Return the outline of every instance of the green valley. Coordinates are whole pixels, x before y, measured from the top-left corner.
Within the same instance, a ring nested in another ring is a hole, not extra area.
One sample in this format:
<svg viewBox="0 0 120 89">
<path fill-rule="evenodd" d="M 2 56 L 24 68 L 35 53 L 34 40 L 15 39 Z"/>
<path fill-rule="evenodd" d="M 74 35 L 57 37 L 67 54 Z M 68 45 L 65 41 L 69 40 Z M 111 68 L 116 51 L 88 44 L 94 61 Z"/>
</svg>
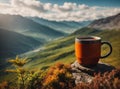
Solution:
<svg viewBox="0 0 120 89">
<path fill-rule="evenodd" d="M 109 41 L 111 44 L 113 48 L 113 50 L 112 54 L 108 57 L 100 60 L 102 62 L 107 63 L 116 67 L 119 67 L 120 61 L 120 39 L 119 41 L 120 35 L 120 29 L 99 29 L 93 27 L 89 27 L 90 25 L 87 27 L 82 28 L 77 30 L 71 34 L 70 33 L 67 37 L 66 35 L 58 31 L 53 29 L 54 30 L 47 29 L 50 27 L 45 27 L 41 25 L 38 24 L 38 22 L 36 26 L 35 24 L 36 30 L 32 28 L 32 24 L 30 19 L 30 24 L 24 26 L 28 26 L 31 25 L 30 27 L 31 29 L 24 34 L 21 35 L 20 33 L 17 35 L 19 39 L 17 39 L 17 41 L 18 41 L 25 43 L 27 42 L 29 44 L 35 43 L 37 42 L 35 41 L 40 42 L 33 36 L 35 31 L 35 34 L 39 34 L 43 33 L 43 35 L 36 35 L 41 39 L 41 36 L 44 36 L 44 38 L 49 39 L 49 37 L 50 35 L 50 39 L 53 38 L 54 38 L 54 40 L 50 40 L 43 45 L 39 48 L 36 49 L 32 51 L 30 50 L 29 52 L 22 54 L 18 54 L 20 57 L 25 58 L 27 57 L 28 58 L 28 62 L 24 67 L 31 70 L 32 69 L 36 69 L 41 70 L 39 69 L 45 70 L 49 68 L 50 66 L 54 66 L 54 64 L 59 62 L 67 64 L 71 64 L 72 63 L 76 60 L 75 55 L 74 49 L 75 37 L 82 36 L 98 36 L 102 38 L 102 41 Z M 0 79 L 0 81 L 7 80 L 5 79 L 10 80 L 12 76 L 9 74 L 5 72 L 2 72 L 7 68 L 11 68 L 11 66 L 7 64 L 6 66 L 1 67 L 0 72 L 0 76 L 2 76 Z M 104 55 L 109 50 L 106 45 L 103 45 L 101 50 L 102 50 L 101 56 L 102 55 Z M 16 33 L 18 32 L 6 31 L 12 34 L 18 34 Z M 2 65 L 6 62 L 2 60 L 1 60 Z M 20 43 L 18 42 L 15 43 L 19 46 L 14 46 L 17 48 L 20 46 L 16 43 Z M 24 36 L 23 39 L 22 41 L 20 39 L 23 37 L 20 36 Z M 12 43 L 16 42 L 13 39 Z M 32 40 L 32 41 L 33 42 L 29 41 L 30 38 Z M 39 31 L 39 27 L 43 29 L 41 29 Z M 25 39 L 24 38 L 28 39 L 28 40 L 24 40 Z M 45 40 L 40 40 L 40 41 L 44 41 Z M 19 48 L 21 48 L 20 50 L 23 48 L 21 47 Z M 38 43 L 38 44 L 39 45 L 41 43 Z M 4 42 L 3 40 L 2 44 Z M 43 42 L 41 42 L 42 45 Z M 19 50 L 18 48 L 17 52 Z M 5 36 L 7 35 L 2 35 Z M 33 37 L 33 39 L 32 39 L 31 38 Z M 7 39 L 9 40 L 8 37 Z M 21 18 L 23 18 L 22 16 Z M 15 35 L 11 35 L 13 36 Z M 3 38 L 5 38 L 4 36 Z M 15 36 L 14 38 L 16 38 Z M 44 29 L 45 28 L 45 31 Z M 28 35 L 25 35 L 26 34 Z M 45 34 L 47 35 L 44 35 Z"/>
<path fill-rule="evenodd" d="M 120 30 L 100 30 L 89 28 L 83 28 L 81 29 L 80 29 L 72 34 L 64 38 L 59 39 L 52 42 L 46 45 L 45 45 L 44 49 L 38 52 L 36 52 L 28 56 L 28 57 L 30 60 L 28 64 L 27 63 L 26 67 L 31 68 L 36 68 L 43 69 L 47 68 L 57 62 L 70 63 L 75 61 L 74 48 L 74 41 L 75 37 L 85 35 L 90 35 L 99 36 L 101 37 L 103 41 L 108 41 L 112 44 L 113 50 L 112 54 L 108 57 L 104 59 L 101 59 L 102 62 L 105 62 L 110 64 L 116 67 L 118 67 L 120 63 L 120 44 L 119 46 L 120 42 L 119 39 L 120 37 L 119 32 L 120 34 Z M 101 50 L 104 52 L 108 50 Z M 25 56 L 27 56 L 26 54 Z"/>
</svg>

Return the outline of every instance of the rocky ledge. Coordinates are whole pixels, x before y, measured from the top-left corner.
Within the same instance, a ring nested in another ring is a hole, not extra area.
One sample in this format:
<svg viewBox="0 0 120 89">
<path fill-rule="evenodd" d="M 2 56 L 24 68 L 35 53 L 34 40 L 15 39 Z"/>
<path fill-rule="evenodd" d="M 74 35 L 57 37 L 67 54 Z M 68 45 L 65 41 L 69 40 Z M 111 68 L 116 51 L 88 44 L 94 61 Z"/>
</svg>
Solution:
<svg viewBox="0 0 120 89">
<path fill-rule="evenodd" d="M 80 65 L 76 60 L 72 65 L 71 63 L 71 67 L 73 71 L 72 74 L 75 79 L 75 83 L 77 84 L 82 82 L 89 83 L 91 82 L 94 77 L 95 74 L 99 73 L 103 74 L 103 73 L 112 71 L 112 70 L 116 68 L 112 66 L 104 63 L 99 62 L 101 63 L 99 63 L 95 66 L 84 66 Z"/>
</svg>

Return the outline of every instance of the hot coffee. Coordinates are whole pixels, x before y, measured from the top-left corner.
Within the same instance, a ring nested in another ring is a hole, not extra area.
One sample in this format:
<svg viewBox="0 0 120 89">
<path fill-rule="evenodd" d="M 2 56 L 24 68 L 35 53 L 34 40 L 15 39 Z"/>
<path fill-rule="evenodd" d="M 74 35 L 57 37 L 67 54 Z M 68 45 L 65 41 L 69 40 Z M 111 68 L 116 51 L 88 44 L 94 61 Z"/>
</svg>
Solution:
<svg viewBox="0 0 120 89">
<path fill-rule="evenodd" d="M 104 58 L 110 55 L 112 51 L 112 47 L 110 43 L 108 42 L 101 42 L 101 38 L 99 37 L 93 36 L 89 36 L 87 37 L 77 37 L 75 40 L 75 53 L 77 61 L 82 65 L 88 66 L 89 65 L 96 65 L 98 62 L 100 58 Z M 100 53 L 101 55 L 101 45 L 103 44 L 107 44 L 109 46 L 110 50 L 111 51 L 107 53 L 109 54 L 105 54 L 107 55 L 101 57 Z"/>
</svg>

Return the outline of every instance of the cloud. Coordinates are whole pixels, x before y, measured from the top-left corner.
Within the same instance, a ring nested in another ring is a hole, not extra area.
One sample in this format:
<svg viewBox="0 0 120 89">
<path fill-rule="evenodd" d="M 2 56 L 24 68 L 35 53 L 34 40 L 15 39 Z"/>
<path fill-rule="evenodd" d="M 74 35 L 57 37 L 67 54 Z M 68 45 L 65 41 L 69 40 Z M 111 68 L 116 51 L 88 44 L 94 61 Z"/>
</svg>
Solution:
<svg viewBox="0 0 120 89">
<path fill-rule="evenodd" d="M 91 6 L 91 7 L 84 4 L 79 4 L 68 2 L 66 2 L 62 5 L 47 3 L 43 3 L 39 1 L 35 0 L 11 0 L 9 4 L 4 3 L 0 3 L 0 13 L 4 14 L 19 15 L 33 17 L 35 16 L 38 17 L 51 20 L 61 21 L 65 20 L 66 21 L 84 21 L 97 19 L 109 16 L 116 14 L 120 12 L 120 8 L 105 7 Z"/>
</svg>

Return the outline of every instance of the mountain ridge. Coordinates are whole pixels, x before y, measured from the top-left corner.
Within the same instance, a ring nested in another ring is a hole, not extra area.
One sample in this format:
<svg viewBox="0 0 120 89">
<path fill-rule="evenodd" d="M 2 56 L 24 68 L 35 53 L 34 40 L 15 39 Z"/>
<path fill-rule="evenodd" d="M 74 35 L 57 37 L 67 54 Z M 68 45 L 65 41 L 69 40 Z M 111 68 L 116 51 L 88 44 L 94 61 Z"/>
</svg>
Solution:
<svg viewBox="0 0 120 89">
<path fill-rule="evenodd" d="M 31 55 L 29 55 L 29 58 L 32 59 L 30 63 L 26 66 L 30 66 L 34 67 L 34 66 L 36 67 L 39 63 L 39 65 L 41 68 L 45 68 L 52 65 L 52 64 L 56 62 L 60 62 L 60 61 L 65 63 L 69 63 L 75 61 L 72 59 L 75 59 L 74 50 L 74 41 L 75 37 L 80 36 L 88 36 L 92 35 L 101 37 L 103 41 L 104 40 L 110 41 L 113 47 L 113 52 L 111 56 L 107 58 L 106 59 L 108 60 L 103 60 L 103 62 L 107 62 L 115 66 L 118 66 L 120 62 L 118 59 L 119 59 L 119 52 L 120 48 L 119 43 L 120 45 L 119 37 L 120 39 L 119 31 L 120 33 L 120 28 L 119 26 L 118 30 L 114 29 L 108 30 L 110 29 L 106 29 L 102 30 L 99 28 L 88 27 L 91 25 L 87 25 L 89 26 L 79 29 L 66 37 L 59 39 L 59 41 L 56 40 L 51 43 L 50 43 L 46 45 L 45 44 L 45 49 L 44 49 L 41 51 L 39 51 Z M 101 19 L 103 20 L 111 18 L 116 18 L 116 14 L 115 16 L 105 18 Z M 96 21 L 96 20 L 91 23 L 92 25 L 92 23 L 97 24 Z M 97 20 L 97 22 L 102 20 L 100 19 L 101 20 Z M 111 19 L 110 21 L 115 21 Z M 112 62 L 116 60 L 117 60 L 116 62 Z M 44 63 L 46 63 L 45 67 L 44 64 Z M 113 25 L 116 26 L 116 24 Z M 69 62 L 67 61 L 68 59 L 69 61 Z M 119 17 L 119 14 L 118 15 Z"/>
<path fill-rule="evenodd" d="M 33 19 L 32 20 L 43 25 L 45 25 L 49 27 L 57 30 L 58 31 L 69 34 L 75 31 L 77 30 L 75 29 L 78 29 L 87 25 L 91 22 L 89 21 L 78 22 L 72 21 L 51 21 L 49 20 L 36 17 L 33 17 L 29 19 Z"/>
<path fill-rule="evenodd" d="M 38 41 L 33 38 L 23 35 L 22 34 L 7 30 L 0 28 L 0 43 L 1 41 L 0 48 L 0 55 L 1 53 L 0 59 L 3 58 L 7 58 L 15 56 L 18 54 L 20 54 L 28 51 L 37 47 L 37 46 L 41 46 L 43 43 L 39 41 Z"/>
<path fill-rule="evenodd" d="M 100 61 L 106 62 L 117 67 L 119 64 L 120 63 L 119 58 L 119 52 L 120 48 L 119 43 L 120 45 L 119 36 L 120 38 L 119 34 L 120 30 L 117 31 L 113 30 L 101 30 L 103 31 L 99 30 L 90 28 L 83 28 L 79 30 L 78 30 L 76 35 L 76 32 L 73 34 L 67 37 L 60 39 L 59 38 L 59 43 L 57 40 L 52 42 L 52 43 L 47 44 L 43 50 L 36 52 L 28 56 L 29 60 L 30 59 L 32 60 L 25 66 L 29 67 L 30 66 L 34 68 L 39 67 L 43 69 L 48 67 L 52 65 L 57 62 L 70 63 L 74 61 L 75 61 L 74 48 L 74 40 L 76 36 L 80 36 L 85 35 L 83 36 L 87 35 L 85 36 L 91 35 L 98 36 L 102 38 L 102 40 L 106 40 L 110 42 L 111 43 L 113 47 L 113 51 L 112 55 L 108 56 L 110 57 L 104 58 L 107 60 L 102 60 Z M 108 51 L 106 50 L 101 53 L 104 55 L 104 52 Z M 110 37 L 112 36 L 114 35 L 114 37 Z M 23 55 L 26 56 L 28 55 Z"/>
<path fill-rule="evenodd" d="M 28 57 L 29 61 L 25 66 L 26 68 L 31 69 L 33 68 L 42 69 L 44 70 L 48 68 L 52 65 L 53 65 L 58 62 L 67 63 L 72 63 L 76 60 L 74 52 L 74 47 L 75 37 L 80 36 L 84 36 L 82 35 L 86 36 L 91 35 L 98 36 L 102 38 L 102 40 L 104 40 L 108 41 L 112 44 L 113 50 L 112 54 L 104 60 L 99 60 L 102 62 L 108 63 L 116 67 L 118 67 L 120 63 L 119 57 L 120 53 L 120 44 L 119 46 L 120 42 L 119 39 L 120 37 L 119 32 L 120 34 L 120 30 L 113 29 L 113 30 L 106 29 L 104 30 L 93 28 L 84 27 L 84 28 L 79 29 L 73 33 L 63 38 L 59 38 L 58 40 L 53 40 L 55 41 L 50 42 L 43 47 L 45 48 L 36 52 L 31 53 L 26 55 L 26 54 L 22 56 L 20 54 L 20 57 Z M 109 51 L 107 50 L 102 49 L 102 54 L 103 54 Z"/>
<path fill-rule="evenodd" d="M 64 33 L 60 32 L 48 27 L 35 22 L 33 20 L 26 18 L 22 16 L 16 15 L 6 15 L 0 14 L 0 27 L 6 29 L 20 33 L 25 35 L 28 36 L 32 37 L 38 40 L 39 41 L 48 41 L 47 37 L 48 38 L 53 39 L 57 37 L 60 37 L 65 35 Z"/>
<path fill-rule="evenodd" d="M 92 23 L 87 26 L 90 28 L 103 29 L 110 29 L 108 30 L 114 29 L 119 30 L 120 26 L 120 13 L 116 14 L 118 15 L 111 16 L 104 18 L 93 21 Z"/>
<path fill-rule="evenodd" d="M 12 50 L 8 52 L 10 52 L 9 55 L 9 57 L 10 57 L 16 54 L 17 56 L 17 54 L 25 52 L 30 50 L 31 48 L 31 50 L 42 45 L 47 42 L 60 37 L 65 35 L 64 33 L 60 32 L 45 26 L 35 22 L 33 20 L 26 18 L 22 16 L 16 15 L 0 14 L 0 30 L 1 34 L 0 38 L 1 36 L 0 42 L 4 45 L 0 45 L 1 50 L 2 48 L 1 52 L 5 51 L 7 47 L 10 49 Z M 8 43 L 9 45 L 8 41 L 9 39 L 10 45 L 6 46 Z M 7 55 L 6 53 L 4 54 L 2 53 L 3 57 L 5 54 Z M 17 44 L 20 46 L 16 47 L 18 46 L 14 44 Z M 10 47 L 7 46 L 12 46 Z M 15 39 L 16 37 L 16 41 Z M 30 40 L 31 38 L 31 42 Z M 8 56 L 5 56 L 7 57 L 8 57 Z M 24 41 L 26 42 L 23 42 Z M 40 44 L 37 44 L 38 43 Z M 14 45 L 14 48 L 13 46 Z M 25 46 L 26 45 L 28 46 Z M 34 46 L 31 46 L 32 45 Z M 11 56 L 10 55 L 11 53 Z"/>
</svg>

